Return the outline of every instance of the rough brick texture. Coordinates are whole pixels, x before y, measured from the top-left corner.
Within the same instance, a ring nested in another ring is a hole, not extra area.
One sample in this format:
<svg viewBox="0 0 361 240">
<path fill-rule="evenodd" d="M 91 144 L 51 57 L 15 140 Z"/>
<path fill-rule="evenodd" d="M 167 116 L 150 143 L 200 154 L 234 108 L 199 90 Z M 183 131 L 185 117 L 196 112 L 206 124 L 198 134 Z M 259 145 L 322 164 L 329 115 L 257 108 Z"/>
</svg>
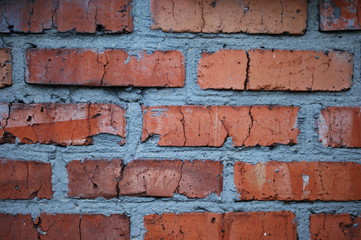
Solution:
<svg viewBox="0 0 361 240">
<path fill-rule="evenodd" d="M 33 161 L 20 161 L 4 159 L 0 159 L 0 199 L 31 199 L 36 197 L 39 198 L 44 198 L 51 199 L 53 194 L 52 190 L 51 179 L 52 173 L 50 164 L 46 163 L 42 163 Z"/>
<path fill-rule="evenodd" d="M 39 33 L 49 29 L 55 29 L 60 32 L 66 32 L 73 31 L 81 33 L 94 33 L 97 31 L 103 31 L 107 33 L 112 33 L 131 32 L 133 28 L 131 13 L 131 0 L 95 0 L 91 1 L 75 0 L 70 1 L 68 0 L 38 0 L 34 1 L 30 0 L 3 0 L 0 6 L 0 32 L 5 33 L 13 32 L 30 33 Z"/>
<path fill-rule="evenodd" d="M 68 240 L 85 239 L 95 240 L 102 239 L 113 239 L 126 240 L 130 239 L 130 227 L 129 218 L 124 215 L 110 215 L 109 217 L 102 215 L 89 215 L 67 214 L 49 215 L 51 214 L 41 214 L 40 216 L 33 220 L 30 215 L 18 215 L 0 214 L 0 238 L 3 240 L 31 240 L 35 239 L 42 240 L 53 240 L 70 239 Z"/>
<path fill-rule="evenodd" d="M 140 52 L 138 56 L 131 56 L 123 50 L 106 50 L 103 52 L 96 52 L 95 50 L 81 49 L 29 49 L 27 52 L 27 73 L 26 82 L 34 84 L 65 85 L 102 86 L 126 86 L 149 87 L 183 87 L 185 77 L 184 58 L 181 52 L 177 51 L 156 51 L 153 53 Z"/>
<path fill-rule="evenodd" d="M 237 162 L 235 165 L 235 184 L 242 200 L 260 200 L 311 201 L 319 200 L 326 201 L 340 201 L 361 200 L 361 182 L 358 180 L 361 173 L 361 164 L 350 162 L 274 162 L 265 163 L 259 163 L 255 165 L 249 163 Z"/>
<path fill-rule="evenodd" d="M 0 214 L 0 239 L 5 240 L 27 240 L 38 239 L 38 232 L 33 223 L 33 221 L 31 215 L 18 215 L 4 214 Z"/>
<path fill-rule="evenodd" d="M 15 141 L 25 144 L 37 143 L 63 145 L 88 145 L 93 143 L 91 136 L 102 133 L 106 133 L 116 135 L 121 137 L 125 137 L 125 122 L 124 111 L 120 106 L 109 104 L 36 104 L 0 103 L 0 143 L 15 143 Z"/>
<path fill-rule="evenodd" d="M 145 216 L 145 226 L 147 230 L 144 239 L 181 239 L 194 240 L 198 239 L 217 240 L 223 240 L 240 239 L 244 240 L 265 239 L 274 239 L 297 240 L 296 224 L 294 221 L 294 214 L 290 212 L 271 212 L 235 213 L 233 212 L 224 214 L 210 213 L 205 213 L 183 213 L 178 215 L 171 213 L 165 213 L 161 215 L 151 215 Z"/>
<path fill-rule="evenodd" d="M 11 50 L 7 48 L 4 48 L 0 49 L 0 88 L 3 88 L 12 84 L 12 61 Z"/>
<path fill-rule="evenodd" d="M 174 193 L 182 194 L 190 198 L 203 198 L 213 193 L 220 195 L 222 190 L 223 178 L 222 172 L 223 166 L 221 162 L 209 161 L 190 161 L 168 160 L 136 160 L 129 163 L 125 168 L 122 179 L 119 185 L 120 195 L 142 196 L 165 197 L 172 197 Z"/>
<path fill-rule="evenodd" d="M 325 146 L 336 147 L 361 147 L 361 107 L 329 107 L 322 110 L 318 121 L 318 125 L 319 139 Z"/>
<path fill-rule="evenodd" d="M 291 106 L 186 106 L 158 106 L 154 107 L 143 107 L 143 127 L 142 142 L 154 134 L 160 135 L 159 146 L 208 146 L 219 147 L 223 145 L 227 137 L 231 137 L 235 146 L 269 146 L 277 144 L 293 144 L 297 143 L 297 137 L 299 133 L 297 126 L 297 117 L 299 108 Z"/>
<path fill-rule="evenodd" d="M 275 1 L 259 0 L 243 1 L 231 0 L 223 1 L 201 0 L 185 0 L 181 1 L 163 0 L 151 0 L 151 9 L 153 17 L 153 22 L 152 29 L 160 29 L 167 32 L 180 32 L 227 33 L 244 32 L 248 33 L 277 34 L 287 33 L 294 34 L 302 34 L 306 31 L 307 8 L 307 2 L 304 0 L 293 0 Z"/>
<path fill-rule="evenodd" d="M 320 4 L 320 31 L 328 31 L 349 30 L 361 30 L 361 2 L 358 0 L 322 0 Z"/>
<path fill-rule="evenodd" d="M 94 198 L 98 197 L 113 198 L 119 196 L 118 183 L 121 176 L 122 166 L 122 160 L 118 159 L 114 159 L 110 161 L 104 160 L 97 160 L 75 161 L 70 162 L 67 166 L 68 176 L 69 181 L 68 185 L 69 191 L 68 195 L 77 198 Z"/>
<path fill-rule="evenodd" d="M 198 82 L 202 89 L 223 89 L 246 90 L 271 90 L 294 91 L 338 91 L 350 88 L 353 74 L 353 57 L 349 53 L 337 51 L 324 52 L 293 50 L 262 50 L 256 49 L 247 52 L 243 50 L 221 50 L 212 54 L 204 53 L 198 67 Z"/>
<path fill-rule="evenodd" d="M 311 240 L 330 240 L 334 239 L 341 240 L 356 240 L 361 239 L 361 217 L 355 217 L 349 214 L 315 214 L 310 216 L 310 222 Z"/>
</svg>

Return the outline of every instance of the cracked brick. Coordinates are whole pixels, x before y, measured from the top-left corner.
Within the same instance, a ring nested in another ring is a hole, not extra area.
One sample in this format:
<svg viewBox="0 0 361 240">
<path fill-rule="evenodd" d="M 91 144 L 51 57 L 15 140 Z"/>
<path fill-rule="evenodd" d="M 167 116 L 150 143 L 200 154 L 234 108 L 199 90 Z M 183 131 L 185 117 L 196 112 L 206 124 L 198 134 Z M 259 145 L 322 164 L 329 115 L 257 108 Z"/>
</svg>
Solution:
<svg viewBox="0 0 361 240">
<path fill-rule="evenodd" d="M 354 240 L 361 239 L 361 216 L 353 216 L 346 213 L 340 214 L 314 214 L 310 216 L 310 224 L 311 240 L 329 240 L 333 239 L 342 240 Z"/>
<path fill-rule="evenodd" d="M 35 222 L 37 226 L 38 230 L 42 234 L 38 234 L 38 240 L 46 240 L 50 239 L 54 240 L 61 239 L 72 239 L 76 240 L 80 239 L 113 239 L 130 240 L 130 225 L 129 218 L 124 215 L 109 215 L 111 216 L 96 215 L 63 214 L 46 214 L 42 213 Z"/>
<path fill-rule="evenodd" d="M 0 239 L 5 240 L 29 240 L 38 239 L 38 232 L 33 223 L 33 222 L 32 218 L 30 214 L 23 215 L 23 214 L 16 215 L 0 213 Z"/>
<path fill-rule="evenodd" d="M 80 33 L 93 33 L 100 31 L 107 33 L 116 33 L 131 32 L 133 29 L 133 25 L 131 13 L 131 0 L 88 0 L 90 1 L 76 0 L 71 1 L 63 0 L 39 0 L 35 1 L 29 0 L 19 0 L 15 1 L 9 0 L 4 0 L 0 6 L 0 32 L 5 33 L 13 32 L 26 33 L 40 33 L 46 30 L 55 29 L 59 32 L 67 32 L 74 31 Z"/>
<path fill-rule="evenodd" d="M 235 170 L 234 181 L 241 200 L 270 200 L 293 201 L 314 201 L 318 200 L 325 201 L 356 201 L 361 200 L 361 185 L 359 178 L 361 171 L 361 164 L 350 162 L 278 162 L 272 161 L 272 162 L 252 164 L 241 162 L 235 164 Z"/>
<path fill-rule="evenodd" d="M 192 240 L 200 239 L 221 240 L 242 239 L 246 240 L 261 239 L 275 239 L 296 240 L 297 236 L 295 216 L 292 212 L 241 212 L 217 213 L 211 213 L 207 212 L 201 213 L 183 213 L 179 214 L 169 213 L 164 213 L 160 215 L 154 214 L 145 216 L 144 219 L 145 228 L 147 229 L 144 239 L 187 239 Z M 281 229 L 279 226 L 283 226 Z"/>
<path fill-rule="evenodd" d="M 184 195 L 189 198 L 203 198 L 213 193 L 220 195 L 222 190 L 223 178 L 222 172 L 223 166 L 221 162 L 209 161 L 202 161 L 198 160 L 192 161 L 168 160 L 132 160 L 124 169 L 122 179 L 119 184 L 120 195 L 135 196 L 168 197 L 173 197 L 174 192 Z"/>
<path fill-rule="evenodd" d="M 16 138 L 19 143 L 26 144 L 40 143 L 45 144 L 68 145 L 89 145 L 93 143 L 92 136 L 103 133 L 111 134 L 125 138 L 125 121 L 124 110 L 119 106 L 111 104 L 60 104 L 54 103 L 40 104 L 0 103 L 0 144 L 5 143 L 14 143 Z"/>
<path fill-rule="evenodd" d="M 346 52 L 336 51 L 328 51 L 324 52 L 320 51 L 288 50 L 266 50 L 256 49 L 247 51 L 241 50 L 223 50 L 213 53 L 203 53 L 198 68 L 198 82 L 202 89 L 222 89 L 245 90 L 266 90 L 289 91 L 342 91 L 350 88 L 352 83 L 353 69 L 353 59 L 352 55 Z"/>
<path fill-rule="evenodd" d="M 285 33 L 292 34 L 303 34 L 306 30 L 307 8 L 307 2 L 304 0 L 288 0 L 278 1 L 256 0 L 243 1 L 231 0 L 223 1 L 201 0 L 186 0 L 182 1 L 166 0 L 151 0 L 151 10 L 153 18 L 153 22 L 152 29 L 160 29 L 166 32 L 182 32 L 225 33 L 234 33 L 241 32 L 254 34 L 258 33 L 263 34 L 281 34 Z"/>
<path fill-rule="evenodd" d="M 75 85 L 105 87 L 118 86 L 155 87 L 183 87 L 185 78 L 184 55 L 178 51 L 156 51 L 152 53 L 148 53 L 144 51 L 140 52 L 138 57 L 129 55 L 126 51 L 122 50 L 110 49 L 103 52 L 97 52 L 93 50 L 85 49 L 27 49 L 27 67 L 26 82 L 32 84 L 59 85 Z"/>
<path fill-rule="evenodd" d="M 361 30 L 361 2 L 358 0 L 322 0 L 319 7 L 320 13 L 320 31 L 330 31 L 351 30 Z"/>
<path fill-rule="evenodd" d="M 297 143 L 297 137 L 299 133 L 297 126 L 297 118 L 299 107 L 287 106 L 180 106 L 161 106 L 147 107 L 143 106 L 143 125 L 142 142 L 146 141 L 151 135 L 160 135 L 158 145 L 163 146 L 207 146 L 218 147 L 222 146 L 228 137 L 232 137 L 233 144 L 238 147 L 243 146 L 249 147 L 258 145 L 265 146 L 270 146 L 278 144 L 285 144 L 292 145 Z"/>
<path fill-rule="evenodd" d="M 318 127 L 319 139 L 325 146 L 334 147 L 348 147 L 361 148 L 361 107 L 357 106 L 358 107 L 329 107 L 322 110 L 318 120 Z"/>
<path fill-rule="evenodd" d="M 0 51 L 0 88 L 3 88 L 12 85 L 12 61 L 11 50 L 7 48 L 1 48 Z"/>
<path fill-rule="evenodd" d="M 5 159 L 0 159 L 0 199 L 32 199 L 36 197 L 40 199 L 42 198 L 51 199 L 53 195 L 52 188 L 51 179 L 52 173 L 50 164 L 33 161 L 21 161 Z"/>
<path fill-rule="evenodd" d="M 77 161 L 79 160 L 72 161 L 66 166 L 68 174 L 68 186 L 69 190 L 68 195 L 75 198 L 92 198 L 103 197 L 108 199 L 118 197 L 118 182 L 121 177 L 123 164 L 121 159 L 113 159 L 111 160 L 93 160 Z"/>
</svg>

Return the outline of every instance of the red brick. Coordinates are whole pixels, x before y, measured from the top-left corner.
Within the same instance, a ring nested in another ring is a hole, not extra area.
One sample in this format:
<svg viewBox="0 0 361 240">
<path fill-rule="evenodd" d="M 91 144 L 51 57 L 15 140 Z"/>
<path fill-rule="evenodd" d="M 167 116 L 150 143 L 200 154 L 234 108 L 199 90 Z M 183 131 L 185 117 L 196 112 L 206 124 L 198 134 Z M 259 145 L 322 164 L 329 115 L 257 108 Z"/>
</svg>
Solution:
<svg viewBox="0 0 361 240">
<path fill-rule="evenodd" d="M 329 107 L 322 110 L 318 121 L 318 125 L 319 139 L 325 146 L 334 147 L 354 147 L 361 148 L 361 107 Z"/>
<path fill-rule="evenodd" d="M 272 200 L 295 201 L 313 201 L 317 200 L 328 201 L 344 201 L 361 200 L 361 182 L 358 180 L 361 173 L 361 164 L 349 162 L 275 162 L 259 163 L 255 165 L 249 163 L 237 162 L 235 166 L 235 174 L 234 176 L 235 184 L 242 200 Z"/>
<path fill-rule="evenodd" d="M 174 193 L 182 194 L 190 198 L 203 198 L 213 193 L 220 195 L 222 190 L 223 178 L 222 172 L 223 166 L 221 162 L 209 161 L 202 161 L 198 160 L 194 161 L 164 160 L 134 160 L 127 165 L 124 170 L 123 177 L 119 185 L 120 195 L 142 196 L 163 197 L 173 197 Z"/>
<path fill-rule="evenodd" d="M 27 0 L 4 0 L 0 6 L 0 16 L 2 20 L 0 24 L 0 32 L 5 33 L 11 32 L 34 33 L 40 33 L 46 30 L 55 28 L 60 32 L 66 32 L 73 31 L 81 33 L 95 33 L 98 29 L 108 33 L 113 33 L 132 32 L 133 26 L 131 12 L 131 0 L 95 0 L 91 1 L 75 0 L 70 1 L 66 0 L 55 0 L 51 1 L 45 0 L 39 0 L 35 1 Z"/>
<path fill-rule="evenodd" d="M 354 240 L 361 239 L 361 217 L 354 217 L 349 214 L 315 214 L 310 216 L 310 224 L 311 240 L 331 240 L 335 239 L 340 240 Z"/>
<path fill-rule="evenodd" d="M 0 88 L 3 88 L 12 84 L 12 63 L 11 50 L 7 48 L 1 48 L 0 51 Z"/>
<path fill-rule="evenodd" d="M 204 0 L 185 0 L 181 1 L 163 0 L 151 0 L 151 9 L 153 17 L 153 22 L 152 29 L 160 29 L 167 32 L 179 32 L 228 33 L 244 32 L 249 33 L 276 34 L 288 33 L 293 34 L 302 34 L 306 31 L 307 8 L 307 2 L 304 0 L 287 0 L 281 1 L 251 0 L 246 3 L 235 0 L 220 1 Z"/>
<path fill-rule="evenodd" d="M 117 239 L 126 240 L 130 239 L 130 227 L 129 218 L 124 215 L 110 215 L 109 217 L 101 215 L 89 215 L 67 214 L 49 215 L 51 214 L 41 214 L 36 223 L 39 229 L 45 233 L 41 235 L 41 240 L 45 240 L 52 239 L 50 240 L 64 239 L 73 240 L 84 239 Z"/>
<path fill-rule="evenodd" d="M 86 104 L 82 103 L 76 104 L 17 104 L 0 103 L 0 121 L 1 125 L 0 132 L 0 143 L 14 143 L 16 138 L 20 143 L 24 144 L 41 143 L 46 144 L 69 145 L 87 145 L 92 144 L 92 136 L 102 133 L 106 133 L 116 135 L 125 138 L 125 122 L 124 111 L 120 106 L 109 104 Z"/>
<path fill-rule="evenodd" d="M 144 221 L 147 231 L 144 239 L 181 239 L 194 240 L 198 239 L 217 240 L 223 240 L 240 239 L 244 240 L 265 239 L 282 239 L 286 240 L 297 239 L 296 224 L 294 221 L 294 214 L 290 212 L 261 212 L 227 213 L 223 214 L 222 213 L 184 213 L 180 214 L 166 213 L 159 215 L 154 214 L 146 216 Z"/>
<path fill-rule="evenodd" d="M 4 213 L 0 214 L 0 239 L 5 240 L 29 240 L 38 239 L 38 233 L 36 228 L 34 227 L 32 219 L 30 215 L 19 215 L 3 214 Z"/>
<path fill-rule="evenodd" d="M 39 198 L 44 198 L 51 199 L 53 194 L 52 189 L 51 179 L 52 173 L 50 164 L 32 161 L 19 161 L 4 159 L 0 159 L 0 199 L 31 199 L 36 197 Z"/>
<path fill-rule="evenodd" d="M 183 87 L 185 77 L 184 58 L 181 52 L 177 51 L 156 51 L 149 54 L 143 51 L 139 53 L 139 57 L 131 56 L 123 50 L 110 49 L 103 52 L 98 52 L 94 50 L 84 49 L 29 49 L 27 52 L 27 71 L 26 82 L 33 84 L 60 85 L 105 86 L 126 86 L 149 87 Z"/>
<path fill-rule="evenodd" d="M 72 197 L 79 198 L 94 198 L 98 197 L 113 198 L 118 196 L 118 182 L 120 178 L 123 164 L 121 159 L 114 159 L 110 161 L 104 160 L 94 160 L 76 161 L 72 161 L 67 165 L 68 177 L 69 181 L 68 185 L 69 191 L 68 195 Z"/>
<path fill-rule="evenodd" d="M 198 68 L 198 82 L 201 88 L 206 89 L 225 89 L 244 90 L 247 76 L 248 57 L 246 51 L 242 50 L 221 50 L 214 53 L 203 53 Z"/>
<path fill-rule="evenodd" d="M 235 146 L 269 146 L 277 144 L 293 144 L 297 143 L 297 137 L 300 130 L 296 127 L 299 108 L 291 106 L 187 106 L 157 106 L 153 107 L 143 107 L 143 128 L 142 141 L 146 141 L 152 135 L 160 135 L 159 146 L 208 146 L 219 147 L 223 145 L 227 137 L 231 137 Z"/>
<path fill-rule="evenodd" d="M 361 30 L 361 2 L 358 0 L 322 0 L 320 4 L 320 31 L 328 31 L 349 30 Z"/>
<path fill-rule="evenodd" d="M 247 85 L 247 89 L 254 90 L 280 90 L 303 91 L 338 91 L 351 88 L 353 69 L 353 58 L 349 53 L 337 51 L 325 52 L 308 51 L 272 50 L 250 50 L 249 55 L 250 60 L 249 67 L 249 77 Z"/>
</svg>

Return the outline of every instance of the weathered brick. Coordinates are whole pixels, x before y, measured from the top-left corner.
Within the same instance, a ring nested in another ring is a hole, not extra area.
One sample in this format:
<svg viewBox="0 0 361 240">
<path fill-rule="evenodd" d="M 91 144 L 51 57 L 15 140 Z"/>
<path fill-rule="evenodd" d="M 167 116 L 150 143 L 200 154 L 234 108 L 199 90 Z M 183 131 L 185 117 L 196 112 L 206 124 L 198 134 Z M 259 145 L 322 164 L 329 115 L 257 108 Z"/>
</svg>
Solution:
<svg viewBox="0 0 361 240">
<path fill-rule="evenodd" d="M 242 2 L 235 0 L 220 1 L 204 0 L 185 0 L 181 1 L 163 0 L 151 0 L 151 9 L 153 17 L 153 22 L 152 29 L 160 29 L 167 32 L 180 32 L 227 33 L 244 32 L 248 33 L 277 34 L 287 33 L 292 34 L 302 34 L 306 31 L 307 8 L 307 2 L 304 0 L 287 0 L 279 1 L 253 0 L 246 2 Z"/>
<path fill-rule="evenodd" d="M 15 143 L 16 138 L 22 144 L 42 143 L 45 144 L 70 145 L 88 145 L 93 143 L 92 136 L 102 133 L 106 133 L 116 135 L 125 138 L 125 122 L 124 111 L 120 106 L 109 104 L 54 104 L 50 103 L 46 104 L 36 104 L 0 103 L 0 143 Z"/>
<path fill-rule="evenodd" d="M 101 215 L 89 215 L 67 214 L 59 214 L 55 215 L 45 214 L 41 214 L 35 223 L 38 229 L 44 234 L 41 235 L 41 240 L 74 239 L 117 239 L 126 240 L 130 239 L 130 227 L 129 218 L 124 215 L 110 215 L 109 217 Z"/>
<path fill-rule="evenodd" d="M 350 88 L 353 71 L 353 58 L 349 53 L 337 51 L 323 52 L 310 51 L 270 50 L 252 50 L 248 52 L 250 60 L 249 67 L 249 77 L 246 88 L 252 90 L 280 90 L 303 91 L 338 91 Z"/>
<path fill-rule="evenodd" d="M 317 200 L 328 201 L 340 201 L 361 200 L 361 182 L 358 180 L 361 173 L 361 164 L 349 162 L 275 162 L 259 163 L 255 165 L 238 161 L 235 165 L 235 174 L 234 176 L 235 184 L 242 200 L 272 200 L 295 201 L 313 201 Z"/>
<path fill-rule="evenodd" d="M 51 199 L 53 194 L 52 189 L 51 179 L 52 173 L 50 164 L 32 161 L 20 161 L 4 159 L 0 159 L 0 199 L 31 199 L 36 197 L 39 198 L 44 198 Z"/>
<path fill-rule="evenodd" d="M 0 51 L 0 88 L 3 88 L 12 84 L 12 63 L 11 50 L 7 48 L 1 48 Z"/>
<path fill-rule="evenodd" d="M 321 0 L 320 7 L 320 30 L 323 31 L 353 30 L 361 30 L 361 2 L 358 0 Z"/>
<path fill-rule="evenodd" d="M 113 198 L 118 196 L 118 182 L 120 178 L 123 164 L 121 159 L 114 159 L 110 161 L 104 160 L 94 160 L 76 161 L 72 161 L 67 165 L 68 177 L 69 181 L 68 185 L 69 191 L 68 195 L 72 197 L 79 198 L 94 198 L 98 197 Z"/>
<path fill-rule="evenodd" d="M 310 224 L 311 240 L 331 240 L 335 239 L 340 240 L 354 240 L 361 239 L 361 216 L 355 217 L 349 214 L 313 214 L 310 218 Z"/>
<path fill-rule="evenodd" d="M 287 106 L 157 106 L 153 107 L 143 107 L 143 128 L 142 141 L 146 141 L 151 136 L 155 134 L 160 135 L 159 146 L 210 146 L 219 147 L 223 145 L 227 137 L 231 137 L 235 146 L 269 146 L 277 144 L 296 144 L 299 130 L 296 126 L 299 107 Z"/>
<path fill-rule="evenodd" d="M 17 215 L 5 214 L 1 213 L 0 216 L 0 239 L 5 240 L 29 240 L 38 239 L 38 232 L 36 228 L 34 227 L 32 219 L 30 214 L 28 215 Z"/>
<path fill-rule="evenodd" d="M 111 49 L 100 52 L 94 50 L 84 49 L 29 49 L 27 52 L 27 69 L 26 82 L 33 84 L 62 85 L 103 86 L 126 86 L 149 87 L 183 87 L 185 77 L 184 58 L 181 52 L 177 51 L 156 51 L 149 54 L 143 51 L 139 53 L 139 57 L 131 56 L 123 50 Z"/>
<path fill-rule="evenodd" d="M 296 224 L 294 221 L 294 214 L 290 212 L 251 212 L 234 213 L 234 212 L 222 214 L 205 212 L 207 213 L 184 213 L 180 214 L 166 213 L 159 215 L 156 214 L 145 216 L 144 220 L 147 231 L 145 235 L 145 239 L 186 239 L 192 240 L 198 239 L 221 240 L 242 239 L 246 240 L 261 239 L 278 239 L 293 240 L 297 239 Z"/>
<path fill-rule="evenodd" d="M 190 198 L 203 198 L 213 193 L 220 195 L 222 190 L 223 178 L 222 172 L 223 166 L 221 162 L 209 161 L 202 161 L 198 160 L 192 161 L 166 160 L 134 160 L 125 167 L 122 179 L 119 185 L 120 195 L 142 196 L 165 197 L 172 197 L 174 193 L 182 194 Z"/>
<path fill-rule="evenodd" d="M 318 121 L 318 125 L 319 139 L 325 146 L 334 147 L 361 147 L 361 107 L 329 107 L 322 110 Z"/>
<path fill-rule="evenodd" d="M 221 50 L 214 53 L 203 53 L 198 68 L 198 82 L 201 88 L 206 89 L 225 89 L 244 90 L 247 77 L 247 73 L 248 59 L 246 51 L 242 50 Z"/>
<path fill-rule="evenodd" d="M 35 1 L 29 0 L 3 0 L 0 6 L 0 32 L 5 33 L 11 32 L 32 33 L 39 33 L 49 29 L 55 29 L 60 32 L 66 32 L 73 31 L 81 33 L 94 33 L 97 31 L 103 31 L 107 33 L 113 33 L 132 32 L 133 26 L 131 12 L 131 0 L 95 0 L 91 1 L 75 0 L 70 1 L 66 0 L 55 0 L 51 1 L 45 0 L 39 0 Z"/>
</svg>

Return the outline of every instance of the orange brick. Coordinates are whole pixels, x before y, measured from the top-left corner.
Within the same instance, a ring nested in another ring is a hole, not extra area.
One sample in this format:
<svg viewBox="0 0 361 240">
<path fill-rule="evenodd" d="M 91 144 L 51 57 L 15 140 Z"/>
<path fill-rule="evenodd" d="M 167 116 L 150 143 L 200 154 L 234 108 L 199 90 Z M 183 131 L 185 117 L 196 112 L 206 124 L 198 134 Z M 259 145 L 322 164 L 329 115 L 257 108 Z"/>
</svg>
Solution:
<svg viewBox="0 0 361 240">
<path fill-rule="evenodd" d="M 153 22 L 152 29 L 160 29 L 167 32 L 178 32 L 229 33 L 241 32 L 252 33 L 275 34 L 289 33 L 292 34 L 302 34 L 306 31 L 307 8 L 307 2 L 304 0 L 289 0 L 279 1 L 253 0 L 246 2 L 240 2 L 236 0 L 219 1 L 203 0 L 185 0 L 181 1 L 163 0 L 151 0 L 151 9 L 153 17 Z"/>
<path fill-rule="evenodd" d="M 361 107 L 329 107 L 322 110 L 318 122 L 319 139 L 325 146 L 334 147 L 361 147 Z"/>
<path fill-rule="evenodd" d="M 122 179 L 119 185 L 120 195 L 141 196 L 164 197 L 173 197 L 174 193 L 182 194 L 190 198 L 203 198 L 213 193 L 220 195 L 222 190 L 223 180 L 222 170 L 223 166 L 221 162 L 209 161 L 201 161 L 197 160 L 193 161 L 165 160 L 134 160 L 125 167 Z"/>
<path fill-rule="evenodd" d="M 358 0 L 322 0 L 320 4 L 320 31 L 328 31 L 349 30 L 361 30 L 361 2 Z"/>
<path fill-rule="evenodd" d="M 27 240 L 38 239 L 38 233 L 33 223 L 32 218 L 30 214 L 26 215 L 17 215 L 5 214 L 1 213 L 0 216 L 0 239 L 5 240 Z"/>
<path fill-rule="evenodd" d="M 227 137 L 231 137 L 235 146 L 269 146 L 277 144 L 296 144 L 299 131 L 297 127 L 297 118 L 299 107 L 277 106 L 177 106 L 156 106 L 154 107 L 143 107 L 143 127 L 142 142 L 154 134 L 160 135 L 159 146 L 208 146 L 219 147 L 223 145 Z"/>
<path fill-rule="evenodd" d="M 166 213 L 159 215 L 156 214 L 145 216 L 144 221 L 147 231 L 144 239 L 181 239 L 194 240 L 198 239 L 217 240 L 225 240 L 240 239 L 245 240 L 264 239 L 277 240 L 275 239 L 293 240 L 297 239 L 296 223 L 294 221 L 295 215 L 290 212 L 250 212 L 236 213 L 232 212 L 224 214 L 204 212 L 206 213 L 184 213 L 180 214 Z"/>
<path fill-rule="evenodd" d="M 237 162 L 235 166 L 235 174 L 234 176 L 235 184 L 242 200 L 271 200 L 294 201 L 313 201 L 317 200 L 328 201 L 348 201 L 361 200 L 361 182 L 358 180 L 361 173 L 361 164 L 350 162 L 277 162 L 259 163 L 255 165 L 241 162 Z"/>
<path fill-rule="evenodd" d="M 97 198 L 95 197 L 113 198 L 118 197 L 118 182 L 121 177 L 121 173 L 123 165 L 121 159 L 114 159 L 109 161 L 105 160 L 94 160 L 76 161 L 72 161 L 67 165 L 68 177 L 69 181 L 68 185 L 69 191 L 68 195 L 72 197 L 79 198 Z"/>
<path fill-rule="evenodd" d="M 361 239 L 361 217 L 355 217 L 348 214 L 315 214 L 310 216 L 310 222 L 311 240 L 331 240 L 335 239 L 340 240 L 354 240 Z"/>
<path fill-rule="evenodd" d="M 0 15 L 1 19 L 6 19 L 6 21 L 1 21 L 0 26 L 0 32 L 5 33 L 11 32 L 32 33 L 40 33 L 46 30 L 55 28 L 60 32 L 64 32 L 75 31 L 81 33 L 94 33 L 99 30 L 110 33 L 132 32 L 133 26 L 131 12 L 131 0 L 95 0 L 91 1 L 75 0 L 70 1 L 64 0 L 52 0 L 54 1 L 42 0 L 33 1 L 25 0 L 4 0 L 0 6 Z"/>
<path fill-rule="evenodd" d="M 184 58 L 181 52 L 177 51 L 156 51 L 150 54 L 141 51 L 139 59 L 135 56 L 131 56 L 123 50 L 106 50 L 101 53 L 93 50 L 81 49 L 29 49 L 27 52 L 27 71 L 26 82 L 33 84 L 60 85 L 105 86 L 126 86 L 149 87 L 183 87 L 185 77 Z"/>
<path fill-rule="evenodd" d="M 15 143 L 16 138 L 20 143 L 27 144 L 37 143 L 63 145 L 88 145 L 93 143 L 92 136 L 102 133 L 106 133 L 116 135 L 125 138 L 125 122 L 124 111 L 120 106 L 109 104 L 55 104 L 51 103 L 47 104 L 36 104 L 0 103 L 0 121 L 1 125 L 0 132 L 0 143 Z"/>
</svg>

